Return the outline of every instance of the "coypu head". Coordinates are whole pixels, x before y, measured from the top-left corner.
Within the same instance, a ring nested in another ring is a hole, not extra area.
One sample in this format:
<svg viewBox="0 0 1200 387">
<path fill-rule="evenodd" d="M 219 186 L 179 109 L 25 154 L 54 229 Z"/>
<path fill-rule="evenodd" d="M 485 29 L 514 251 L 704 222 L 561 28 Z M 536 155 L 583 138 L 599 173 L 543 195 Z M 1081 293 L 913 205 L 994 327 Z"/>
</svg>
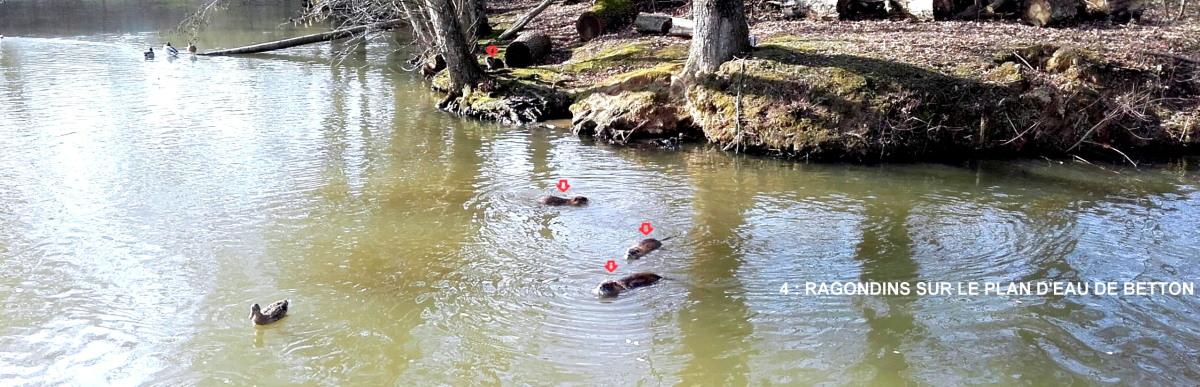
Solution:
<svg viewBox="0 0 1200 387">
<path fill-rule="evenodd" d="M 646 254 L 640 246 L 635 246 L 628 249 L 625 256 L 626 259 L 637 259 Z"/>
<path fill-rule="evenodd" d="M 594 289 L 593 292 L 596 296 L 605 298 L 612 297 L 616 297 L 624 288 L 619 282 L 612 280 L 608 280 L 603 282 Z"/>
<path fill-rule="evenodd" d="M 576 206 L 580 206 L 587 205 L 589 201 L 587 197 L 581 196 L 576 196 L 570 199 L 570 204 Z"/>
</svg>

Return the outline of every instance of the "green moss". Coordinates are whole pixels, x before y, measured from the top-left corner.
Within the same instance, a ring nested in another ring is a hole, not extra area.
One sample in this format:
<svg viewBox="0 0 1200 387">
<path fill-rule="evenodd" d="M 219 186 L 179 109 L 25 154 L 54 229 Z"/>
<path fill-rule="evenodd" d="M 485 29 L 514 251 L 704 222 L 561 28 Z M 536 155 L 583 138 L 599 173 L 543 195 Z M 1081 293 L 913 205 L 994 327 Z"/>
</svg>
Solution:
<svg viewBox="0 0 1200 387">
<path fill-rule="evenodd" d="M 445 91 L 451 90 L 450 89 L 451 82 L 448 71 L 441 71 L 433 76 L 431 80 L 431 86 L 434 90 Z"/>
<path fill-rule="evenodd" d="M 709 139 L 722 144 L 736 142 L 747 148 L 798 155 L 836 154 L 838 158 L 851 158 L 885 149 L 896 150 L 939 141 L 941 136 L 967 138 L 979 132 L 973 128 L 949 129 L 949 125 L 978 124 L 985 111 L 969 101 L 987 100 L 1006 91 L 970 80 L 911 65 L 866 57 L 823 52 L 805 39 L 777 37 L 760 46 L 751 58 L 726 62 L 714 76 L 695 83 L 687 89 L 690 114 Z M 741 91 L 741 133 L 737 128 L 739 87 Z"/>
<path fill-rule="evenodd" d="M 633 0 L 596 0 L 594 6 L 588 11 L 603 19 L 622 19 L 627 18 L 635 12 L 635 4 Z"/>
<path fill-rule="evenodd" d="M 601 50 L 593 50 L 586 46 L 576 50 L 577 53 L 586 53 L 558 66 L 563 72 L 577 74 L 604 71 L 619 68 L 654 66 L 665 62 L 686 60 L 688 47 L 684 43 L 661 48 L 657 48 L 648 43 L 640 42 L 624 44 Z"/>
</svg>

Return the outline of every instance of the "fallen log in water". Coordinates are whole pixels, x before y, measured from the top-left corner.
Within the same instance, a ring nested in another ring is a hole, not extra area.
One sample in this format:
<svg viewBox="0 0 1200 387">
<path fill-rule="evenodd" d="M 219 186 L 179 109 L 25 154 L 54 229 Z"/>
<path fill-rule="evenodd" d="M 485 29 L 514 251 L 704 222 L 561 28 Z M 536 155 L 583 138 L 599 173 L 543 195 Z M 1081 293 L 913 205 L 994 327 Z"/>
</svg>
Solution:
<svg viewBox="0 0 1200 387">
<path fill-rule="evenodd" d="M 210 51 L 197 54 L 204 56 L 217 56 L 247 54 L 258 53 L 288 48 L 303 45 L 346 38 L 373 30 L 387 30 L 406 22 L 404 19 L 395 19 L 387 21 L 341 29 L 322 33 L 307 35 L 299 37 L 241 47 L 230 49 Z"/>
<path fill-rule="evenodd" d="M 531 66 L 541 62 L 551 49 L 551 40 L 547 35 L 540 33 L 529 33 L 521 35 L 506 47 L 504 61 L 508 67 L 518 68 Z"/>
</svg>

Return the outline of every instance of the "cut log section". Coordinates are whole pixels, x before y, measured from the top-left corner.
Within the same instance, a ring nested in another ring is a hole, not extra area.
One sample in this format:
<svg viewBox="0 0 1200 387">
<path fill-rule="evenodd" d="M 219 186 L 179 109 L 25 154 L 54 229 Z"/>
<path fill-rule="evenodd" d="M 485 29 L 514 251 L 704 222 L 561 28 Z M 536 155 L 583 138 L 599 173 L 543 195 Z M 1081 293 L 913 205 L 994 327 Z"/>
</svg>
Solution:
<svg viewBox="0 0 1200 387">
<path fill-rule="evenodd" d="M 645 13 L 639 13 L 635 19 L 634 24 L 636 31 L 646 34 L 668 34 L 672 25 L 672 18 L 670 15 Z"/>
<path fill-rule="evenodd" d="M 1101 19 L 1107 19 L 1113 22 L 1122 24 L 1134 19 L 1140 19 L 1145 7 L 1143 0 L 1084 0 L 1085 9 L 1090 17 Z"/>
<path fill-rule="evenodd" d="M 988 14 L 993 15 L 1011 11 L 1012 10 L 1010 6 L 1011 4 L 1015 4 L 1015 1 L 1009 0 L 992 0 L 985 8 L 985 10 Z"/>
<path fill-rule="evenodd" d="M 596 0 L 592 8 L 578 17 L 576 24 L 576 29 L 581 41 L 589 41 L 605 33 L 612 32 L 629 23 L 633 17 L 636 9 L 632 0 Z"/>
<path fill-rule="evenodd" d="M 817 20 L 838 20 L 842 18 L 841 13 L 848 11 L 850 0 L 786 0 L 779 3 L 783 15 L 789 17 L 800 17 Z"/>
<path fill-rule="evenodd" d="M 276 41 L 230 49 L 205 52 L 196 55 L 209 56 L 217 56 L 258 53 L 288 48 L 308 44 L 347 38 L 359 34 L 363 34 L 369 31 L 378 30 L 384 30 L 394 28 L 402 23 L 408 23 L 403 19 L 394 19 L 387 21 L 353 27 Z"/>
<path fill-rule="evenodd" d="M 547 35 L 540 33 L 529 33 L 521 35 L 515 40 L 507 46 L 504 61 L 509 67 L 516 68 L 527 67 L 541 62 L 551 50 L 551 40 Z"/>
<path fill-rule="evenodd" d="M 672 18 L 672 22 L 668 34 L 674 36 L 688 37 L 689 39 L 693 34 L 694 24 L 693 20 L 680 18 Z"/>
<path fill-rule="evenodd" d="M 896 16 L 923 21 L 932 21 L 935 17 L 935 0 L 888 0 L 886 4 L 888 13 Z"/>
<path fill-rule="evenodd" d="M 1040 27 L 1055 26 L 1064 24 L 1076 18 L 1080 4 L 1075 0 L 1025 0 L 1022 14 L 1024 20 L 1030 24 Z"/>
</svg>

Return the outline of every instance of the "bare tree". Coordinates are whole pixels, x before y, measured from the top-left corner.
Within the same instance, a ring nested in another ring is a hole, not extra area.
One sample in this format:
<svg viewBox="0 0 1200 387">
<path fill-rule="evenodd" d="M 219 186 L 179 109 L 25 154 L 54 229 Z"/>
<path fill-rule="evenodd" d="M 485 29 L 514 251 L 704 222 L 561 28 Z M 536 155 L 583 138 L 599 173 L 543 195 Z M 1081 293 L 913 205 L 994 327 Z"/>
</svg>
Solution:
<svg viewBox="0 0 1200 387">
<path fill-rule="evenodd" d="M 484 75 L 468 46 L 460 25 L 457 13 L 452 0 L 425 0 L 434 34 L 436 51 L 442 55 L 445 60 L 450 82 L 449 97 L 459 96 L 463 88 L 473 88 L 483 79 Z"/>
<path fill-rule="evenodd" d="M 749 30 L 746 18 L 744 0 L 693 0 L 693 16 L 695 23 L 688 59 L 680 77 L 686 83 L 698 76 L 716 72 L 722 63 L 731 59 L 736 55 L 750 49 Z"/>
<path fill-rule="evenodd" d="M 484 0 L 456 0 L 458 9 L 460 25 L 464 28 L 464 34 L 468 40 L 472 41 L 486 36 L 492 32 L 486 14 Z"/>
</svg>

